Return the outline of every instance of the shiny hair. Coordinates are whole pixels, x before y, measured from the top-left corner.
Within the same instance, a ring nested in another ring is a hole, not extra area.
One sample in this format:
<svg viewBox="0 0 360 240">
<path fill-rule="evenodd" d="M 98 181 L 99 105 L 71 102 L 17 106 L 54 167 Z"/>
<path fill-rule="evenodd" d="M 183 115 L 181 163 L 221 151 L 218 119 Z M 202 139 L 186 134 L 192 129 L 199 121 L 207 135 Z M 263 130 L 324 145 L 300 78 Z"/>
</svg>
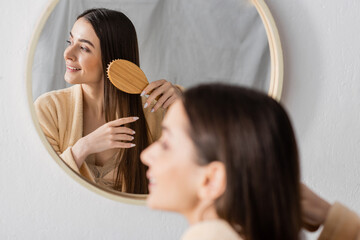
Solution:
<svg viewBox="0 0 360 240">
<path fill-rule="evenodd" d="M 117 89 L 109 80 L 106 71 L 108 64 L 115 59 L 124 59 L 132 62 L 140 67 L 138 46 L 136 30 L 129 18 L 121 12 L 102 8 L 86 10 L 76 18 L 83 18 L 91 24 L 100 42 L 104 80 L 104 106 L 106 123 L 120 117 L 138 116 L 139 120 L 134 123 L 127 124 L 126 126 L 132 128 L 136 133 L 134 141 L 136 147 L 125 149 L 119 149 L 120 153 L 117 160 L 117 173 L 115 181 L 114 189 L 130 193 L 138 193 L 143 194 L 148 193 L 148 181 L 146 177 L 146 167 L 140 162 L 140 154 L 149 144 L 152 141 L 148 126 L 145 118 L 140 95 L 128 94 Z"/>
<path fill-rule="evenodd" d="M 270 239 L 298 239 L 299 231 L 301 226 L 300 193 L 300 173 L 297 146 L 293 130 L 289 119 L 283 107 L 276 101 L 264 94 L 255 91 L 240 87 L 218 84 L 207 84 L 193 88 L 185 92 L 182 99 L 190 124 L 189 134 L 197 150 L 197 164 L 206 165 L 213 161 L 219 161 L 224 163 L 226 171 L 226 191 L 215 202 L 216 211 L 219 217 L 225 220 L 243 237 L 247 240 Z"/>
</svg>

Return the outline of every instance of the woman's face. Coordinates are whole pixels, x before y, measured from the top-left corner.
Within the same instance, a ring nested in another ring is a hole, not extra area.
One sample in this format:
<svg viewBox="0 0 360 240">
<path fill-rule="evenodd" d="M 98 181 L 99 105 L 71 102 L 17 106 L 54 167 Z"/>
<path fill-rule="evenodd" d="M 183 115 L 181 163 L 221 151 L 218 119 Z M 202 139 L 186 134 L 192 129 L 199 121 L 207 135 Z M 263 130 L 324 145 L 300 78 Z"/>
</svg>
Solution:
<svg viewBox="0 0 360 240">
<path fill-rule="evenodd" d="M 101 56 L 100 41 L 95 32 L 91 24 L 83 18 L 79 18 L 75 23 L 70 33 L 70 36 L 68 42 L 68 46 L 64 52 L 64 57 L 66 65 L 66 72 L 64 77 L 67 82 L 71 84 L 87 84 L 100 83 L 104 79 L 103 72 L 102 61 Z"/>
<path fill-rule="evenodd" d="M 189 122 L 185 110 L 181 101 L 177 100 L 168 111 L 164 119 L 162 126 L 162 137 L 142 152 L 141 157 L 142 162 L 149 167 L 147 174 L 149 181 L 149 195 L 147 199 L 147 205 L 152 208 L 178 212 L 185 215 L 190 213 L 195 207 L 198 202 L 198 188 L 200 185 L 202 173 L 205 169 L 195 163 L 196 155 L 195 147 L 188 134 Z"/>
</svg>

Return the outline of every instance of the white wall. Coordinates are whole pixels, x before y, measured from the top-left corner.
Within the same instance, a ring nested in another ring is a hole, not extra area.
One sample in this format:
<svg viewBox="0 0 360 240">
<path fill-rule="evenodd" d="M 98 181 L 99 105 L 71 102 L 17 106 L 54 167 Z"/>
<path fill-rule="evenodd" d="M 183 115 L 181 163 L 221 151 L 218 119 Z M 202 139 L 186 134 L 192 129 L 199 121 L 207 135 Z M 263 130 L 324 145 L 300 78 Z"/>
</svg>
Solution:
<svg viewBox="0 0 360 240">
<path fill-rule="evenodd" d="M 344 1 L 328 0 L 313 1 L 309 0 L 296 1 L 274 0 L 268 2 L 278 26 L 283 46 L 285 67 L 283 103 L 290 113 L 297 135 L 301 155 L 302 179 L 313 189 L 331 202 L 340 201 L 359 213 L 360 213 L 360 56 L 360 31 L 358 27 L 360 6 L 360 2 L 356 0 L 348 0 Z"/>
<path fill-rule="evenodd" d="M 360 2 L 356 0 L 339 1 L 331 0 L 317 1 L 303 0 L 301 1 L 272 1 L 268 3 L 278 24 L 283 45 L 285 65 L 284 92 L 282 101 L 288 109 L 296 129 L 301 154 L 302 166 L 302 174 L 304 181 L 331 201 L 339 200 L 360 213 L 360 52 L 360 30 L 358 26 L 360 7 Z"/>
<path fill-rule="evenodd" d="M 34 1 L 18 0 L 16 1 L 0 2 L 1 13 L 0 18 L 0 100 L 0 182 L 0 239 L 7 239 L 130 239 L 177 239 L 186 226 L 184 219 L 174 214 L 151 211 L 143 207 L 119 203 L 94 194 L 69 178 L 51 158 L 42 145 L 33 125 L 28 108 L 25 83 L 25 62 L 28 43 L 37 20 L 47 1 L 43 0 Z M 360 43 L 360 31 L 358 27 L 360 2 L 356 0 L 339 1 L 335 0 L 303 1 L 269 0 L 268 4 L 277 22 L 283 45 L 285 65 L 285 83 L 282 101 L 289 111 L 297 132 L 302 162 L 302 174 L 304 181 L 330 201 L 339 200 L 360 213 L 360 147 Z"/>
</svg>

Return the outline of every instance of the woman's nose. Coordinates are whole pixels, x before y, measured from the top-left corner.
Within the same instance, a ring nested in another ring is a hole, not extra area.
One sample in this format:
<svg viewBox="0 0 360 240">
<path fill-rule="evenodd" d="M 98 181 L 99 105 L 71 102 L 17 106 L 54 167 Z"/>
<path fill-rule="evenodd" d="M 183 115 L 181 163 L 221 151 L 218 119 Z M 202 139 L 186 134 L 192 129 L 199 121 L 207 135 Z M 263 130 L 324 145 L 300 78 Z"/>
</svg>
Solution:
<svg viewBox="0 0 360 240">
<path fill-rule="evenodd" d="M 148 147 L 144 150 L 142 152 L 140 156 L 140 158 L 143 164 L 148 165 L 146 166 L 150 166 L 151 162 L 152 155 L 153 155 L 152 153 L 154 149 L 154 143 Z"/>
<path fill-rule="evenodd" d="M 70 60 L 74 61 L 76 58 L 76 54 L 75 54 L 73 46 L 72 47 L 71 45 L 67 47 L 64 52 L 64 59 L 66 60 Z"/>
</svg>

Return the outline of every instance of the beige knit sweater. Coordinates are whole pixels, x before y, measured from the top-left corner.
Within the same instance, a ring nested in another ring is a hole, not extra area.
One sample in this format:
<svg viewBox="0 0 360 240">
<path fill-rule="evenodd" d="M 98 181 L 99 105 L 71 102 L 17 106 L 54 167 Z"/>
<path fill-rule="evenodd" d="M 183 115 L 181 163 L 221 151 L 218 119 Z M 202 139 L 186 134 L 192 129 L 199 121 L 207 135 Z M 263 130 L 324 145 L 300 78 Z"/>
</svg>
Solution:
<svg viewBox="0 0 360 240">
<path fill-rule="evenodd" d="M 319 240 L 360 240 L 360 219 L 356 213 L 347 208 L 343 205 L 337 202 L 331 206 L 331 207 L 326 218 L 323 229 L 319 237 Z"/>
<path fill-rule="evenodd" d="M 81 84 L 77 84 L 73 86 L 65 89 L 49 92 L 42 95 L 34 102 L 35 110 L 41 127 L 47 139 L 53 148 L 64 162 L 70 167 L 81 175 L 94 182 L 100 181 L 102 179 L 97 179 L 97 175 L 103 177 L 106 172 L 102 173 L 102 169 L 96 169 L 93 165 L 93 158 L 91 154 L 79 169 L 72 155 L 71 148 L 79 139 L 83 137 L 83 96 Z M 153 113 L 150 112 L 154 103 L 143 111 L 145 116 L 152 136 L 154 140 L 159 138 L 161 133 L 161 122 L 165 112 L 161 109 Z M 108 163 L 103 170 L 109 172 L 106 177 L 111 178 Z M 94 174 L 95 169 L 101 173 Z M 110 165 L 114 163 L 110 160 Z M 143 97 L 143 102 L 146 100 Z"/>
</svg>

